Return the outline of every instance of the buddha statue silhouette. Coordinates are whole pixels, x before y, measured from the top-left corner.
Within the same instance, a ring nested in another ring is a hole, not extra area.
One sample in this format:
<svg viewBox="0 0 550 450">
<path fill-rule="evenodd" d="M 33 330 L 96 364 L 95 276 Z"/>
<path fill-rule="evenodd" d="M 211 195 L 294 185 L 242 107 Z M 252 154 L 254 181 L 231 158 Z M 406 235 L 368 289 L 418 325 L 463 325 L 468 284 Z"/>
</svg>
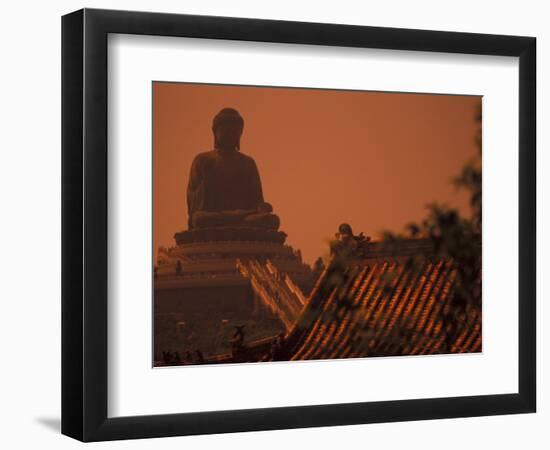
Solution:
<svg viewBox="0 0 550 450">
<path fill-rule="evenodd" d="M 221 227 L 237 228 L 242 227 L 275 231 L 279 228 L 280 220 L 273 212 L 272 206 L 264 201 L 260 176 L 254 159 L 240 152 L 240 141 L 244 127 L 244 120 L 236 109 L 224 108 L 214 118 L 212 128 L 214 139 L 214 149 L 197 155 L 191 166 L 187 190 L 188 224 L 189 230 L 207 229 Z"/>
</svg>

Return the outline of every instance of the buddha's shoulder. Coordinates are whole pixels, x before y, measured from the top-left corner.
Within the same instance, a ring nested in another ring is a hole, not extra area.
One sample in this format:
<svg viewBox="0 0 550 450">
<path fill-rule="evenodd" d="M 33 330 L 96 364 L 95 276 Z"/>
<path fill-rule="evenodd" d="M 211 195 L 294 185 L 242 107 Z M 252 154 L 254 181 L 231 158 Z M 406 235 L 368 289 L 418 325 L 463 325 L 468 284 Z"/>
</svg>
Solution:
<svg viewBox="0 0 550 450">
<path fill-rule="evenodd" d="M 193 160 L 192 166 L 201 171 L 201 168 L 208 167 L 211 163 L 215 161 L 216 157 L 215 151 L 211 150 L 212 151 L 206 151 L 196 154 Z"/>
<path fill-rule="evenodd" d="M 209 150 L 211 151 L 206 151 L 196 154 L 194 158 L 194 162 L 198 162 L 207 160 L 214 159 L 216 158 L 216 154 L 215 150 Z"/>
<path fill-rule="evenodd" d="M 250 156 L 239 151 L 238 153 L 237 151 L 237 157 L 248 164 L 253 165 L 255 164 L 255 160 Z"/>
</svg>

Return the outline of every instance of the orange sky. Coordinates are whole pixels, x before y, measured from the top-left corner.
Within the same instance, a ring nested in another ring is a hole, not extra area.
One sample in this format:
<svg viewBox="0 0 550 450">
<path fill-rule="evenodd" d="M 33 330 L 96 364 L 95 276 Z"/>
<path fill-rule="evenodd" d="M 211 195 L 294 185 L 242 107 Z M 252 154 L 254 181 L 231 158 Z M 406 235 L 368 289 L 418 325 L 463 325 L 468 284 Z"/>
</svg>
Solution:
<svg viewBox="0 0 550 450">
<path fill-rule="evenodd" d="M 424 217 L 426 204 L 435 201 L 446 203 L 469 215 L 468 194 L 457 190 L 450 182 L 465 162 L 476 155 L 475 135 L 478 127 L 473 117 L 482 97 L 406 94 L 308 89 L 251 87 L 155 82 L 153 86 L 154 228 L 154 247 L 174 245 L 173 234 L 187 227 L 186 189 L 191 161 L 197 153 L 213 149 L 211 126 L 213 117 L 223 107 L 232 107 L 239 111 L 245 122 L 241 151 L 255 159 L 260 172 L 265 200 L 271 203 L 281 220 L 281 230 L 288 234 L 287 243 L 302 251 L 305 261 L 310 263 L 327 252 L 327 240 L 334 235 L 340 222 L 350 222 L 356 234 L 361 231 L 375 238 L 382 229 L 401 231 L 406 223 Z"/>
</svg>

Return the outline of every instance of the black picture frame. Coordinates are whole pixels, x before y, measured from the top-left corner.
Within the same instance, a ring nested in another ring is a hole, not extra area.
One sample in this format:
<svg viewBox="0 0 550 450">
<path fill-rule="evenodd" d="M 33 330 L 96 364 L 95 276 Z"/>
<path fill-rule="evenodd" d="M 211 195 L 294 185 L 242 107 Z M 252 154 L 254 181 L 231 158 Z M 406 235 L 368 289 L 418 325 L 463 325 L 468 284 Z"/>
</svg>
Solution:
<svg viewBox="0 0 550 450">
<path fill-rule="evenodd" d="M 62 17 L 62 433 L 83 441 L 91 441 L 341 425 L 536 412 L 536 76 L 536 39 L 531 37 L 479 34 L 236 18 L 85 9 Z M 107 238 L 108 234 L 107 219 L 107 37 L 111 33 L 318 45 L 519 57 L 519 322 L 519 393 L 473 396 L 271 408 L 109 418 L 107 414 L 108 383 L 107 378 Z"/>
</svg>

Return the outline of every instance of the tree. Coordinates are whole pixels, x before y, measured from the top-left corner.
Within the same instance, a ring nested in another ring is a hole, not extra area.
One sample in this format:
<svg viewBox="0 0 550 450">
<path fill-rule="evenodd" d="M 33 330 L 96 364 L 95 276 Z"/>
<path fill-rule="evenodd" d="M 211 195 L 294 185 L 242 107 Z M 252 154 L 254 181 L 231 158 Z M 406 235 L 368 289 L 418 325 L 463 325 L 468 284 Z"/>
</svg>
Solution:
<svg viewBox="0 0 550 450">
<path fill-rule="evenodd" d="M 449 351 L 461 328 L 473 325 L 472 316 L 472 309 L 481 311 L 481 235 L 482 218 L 481 125 L 481 105 L 476 112 L 475 119 L 480 126 L 475 138 L 478 150 L 476 157 L 466 163 L 457 177 L 452 180 L 456 187 L 468 190 L 470 194 L 471 215 L 463 218 L 456 209 L 435 203 L 429 204 L 427 216 L 419 222 L 411 222 L 405 228 L 405 233 L 397 234 L 390 232 L 383 232 L 383 238 L 387 245 L 396 245 L 400 239 L 427 238 L 432 242 L 433 254 L 436 258 L 446 258 L 454 261 L 457 274 L 452 300 L 442 310 L 442 318 L 446 332 L 446 346 Z"/>
</svg>

